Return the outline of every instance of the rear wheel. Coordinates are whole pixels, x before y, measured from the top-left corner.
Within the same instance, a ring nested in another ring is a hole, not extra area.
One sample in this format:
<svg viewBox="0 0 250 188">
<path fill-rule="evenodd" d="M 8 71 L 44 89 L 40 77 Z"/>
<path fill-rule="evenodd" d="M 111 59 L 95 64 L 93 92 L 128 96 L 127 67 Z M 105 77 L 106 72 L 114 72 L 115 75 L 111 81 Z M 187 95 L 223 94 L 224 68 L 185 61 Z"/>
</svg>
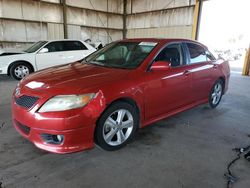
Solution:
<svg viewBox="0 0 250 188">
<path fill-rule="evenodd" d="M 136 109 L 131 105 L 125 102 L 116 102 L 107 109 L 98 121 L 96 129 L 96 136 L 95 134 L 97 144 L 104 149 L 110 151 L 119 149 L 126 145 L 134 136 L 136 130 L 138 126 L 138 115 Z"/>
<path fill-rule="evenodd" d="M 22 62 L 17 62 L 13 64 L 10 69 L 10 73 L 11 77 L 17 80 L 20 80 L 31 73 L 32 72 L 32 68 L 28 63 Z"/>
<path fill-rule="evenodd" d="M 218 106 L 221 100 L 223 93 L 223 81 L 220 79 L 216 81 L 215 84 L 214 84 L 209 96 L 209 104 L 211 108 L 214 108 Z"/>
</svg>

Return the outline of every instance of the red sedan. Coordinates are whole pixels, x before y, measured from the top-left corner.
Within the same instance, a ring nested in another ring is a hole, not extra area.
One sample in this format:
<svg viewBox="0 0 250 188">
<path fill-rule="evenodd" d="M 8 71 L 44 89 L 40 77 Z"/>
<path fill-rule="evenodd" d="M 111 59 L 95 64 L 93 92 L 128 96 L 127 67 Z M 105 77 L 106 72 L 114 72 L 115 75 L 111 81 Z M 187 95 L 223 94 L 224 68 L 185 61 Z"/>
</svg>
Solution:
<svg viewBox="0 0 250 188">
<path fill-rule="evenodd" d="M 137 129 L 153 123 L 162 119 L 204 103 L 208 103 L 213 109 L 219 104 L 222 96 L 227 91 L 230 73 L 229 64 L 221 60 L 216 60 L 205 46 L 195 41 L 178 39 L 128 39 L 112 43 L 92 54 L 80 62 L 54 67 L 37 72 L 23 79 L 14 90 L 12 105 L 13 123 L 18 132 L 24 137 L 28 139 L 41 149 L 56 153 L 70 153 L 94 147 L 94 142 L 106 150 L 116 150 L 127 144 L 134 136 Z"/>
</svg>

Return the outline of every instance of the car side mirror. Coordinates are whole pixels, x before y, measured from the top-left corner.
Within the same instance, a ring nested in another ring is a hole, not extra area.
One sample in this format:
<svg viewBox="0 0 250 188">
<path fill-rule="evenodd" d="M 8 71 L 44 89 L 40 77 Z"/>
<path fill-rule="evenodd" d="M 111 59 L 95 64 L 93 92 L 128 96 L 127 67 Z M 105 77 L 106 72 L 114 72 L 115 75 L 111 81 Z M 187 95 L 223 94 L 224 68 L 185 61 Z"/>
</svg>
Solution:
<svg viewBox="0 0 250 188">
<path fill-rule="evenodd" d="M 45 53 L 49 52 L 48 48 L 43 48 L 38 52 L 41 53 Z"/>
<path fill-rule="evenodd" d="M 169 69 L 171 64 L 169 61 L 157 61 L 153 63 L 151 67 L 151 70 L 154 71 L 164 71 Z"/>
</svg>

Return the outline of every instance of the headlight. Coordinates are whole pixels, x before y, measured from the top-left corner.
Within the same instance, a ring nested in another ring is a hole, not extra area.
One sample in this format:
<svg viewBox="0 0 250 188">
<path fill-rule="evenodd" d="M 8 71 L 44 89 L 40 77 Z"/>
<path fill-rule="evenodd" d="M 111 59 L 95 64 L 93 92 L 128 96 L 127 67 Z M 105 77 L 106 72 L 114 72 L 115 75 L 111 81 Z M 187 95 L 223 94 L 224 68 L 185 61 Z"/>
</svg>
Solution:
<svg viewBox="0 0 250 188">
<path fill-rule="evenodd" d="M 89 101 L 95 97 L 95 93 L 88 93 L 90 94 L 78 95 L 59 95 L 52 98 L 47 101 L 39 110 L 39 112 L 47 112 L 62 111 L 83 107 L 89 103 Z"/>
</svg>

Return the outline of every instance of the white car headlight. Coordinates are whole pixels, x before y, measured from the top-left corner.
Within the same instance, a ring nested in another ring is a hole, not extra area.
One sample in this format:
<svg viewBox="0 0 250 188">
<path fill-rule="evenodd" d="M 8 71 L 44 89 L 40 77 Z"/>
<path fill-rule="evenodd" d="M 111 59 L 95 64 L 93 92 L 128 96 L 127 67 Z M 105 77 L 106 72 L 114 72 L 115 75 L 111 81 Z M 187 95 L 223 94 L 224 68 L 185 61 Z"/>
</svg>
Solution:
<svg viewBox="0 0 250 188">
<path fill-rule="evenodd" d="M 96 94 L 94 93 L 88 93 L 90 94 L 76 95 L 59 95 L 52 98 L 47 101 L 39 110 L 39 112 L 47 112 L 62 111 L 83 107 L 88 104 L 90 100 L 94 98 Z"/>
</svg>

